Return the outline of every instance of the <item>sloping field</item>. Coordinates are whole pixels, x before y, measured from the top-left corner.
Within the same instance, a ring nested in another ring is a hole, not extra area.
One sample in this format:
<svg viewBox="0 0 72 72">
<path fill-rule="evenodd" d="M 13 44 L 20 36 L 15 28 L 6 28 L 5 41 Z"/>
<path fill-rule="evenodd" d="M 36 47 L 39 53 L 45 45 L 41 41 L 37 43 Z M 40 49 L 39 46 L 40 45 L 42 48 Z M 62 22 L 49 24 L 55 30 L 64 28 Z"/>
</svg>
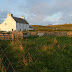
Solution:
<svg viewBox="0 0 72 72">
<path fill-rule="evenodd" d="M 61 37 L 49 36 L 47 37 L 32 37 L 21 40 L 11 41 L 0 41 L 0 46 L 4 51 L 6 55 L 9 59 L 11 63 L 16 71 L 17 72 L 72 72 L 72 37 Z"/>
<path fill-rule="evenodd" d="M 63 25 L 55 25 L 43 26 L 32 25 L 32 26 L 35 30 L 36 31 L 72 31 L 72 24 L 65 24 Z"/>
</svg>

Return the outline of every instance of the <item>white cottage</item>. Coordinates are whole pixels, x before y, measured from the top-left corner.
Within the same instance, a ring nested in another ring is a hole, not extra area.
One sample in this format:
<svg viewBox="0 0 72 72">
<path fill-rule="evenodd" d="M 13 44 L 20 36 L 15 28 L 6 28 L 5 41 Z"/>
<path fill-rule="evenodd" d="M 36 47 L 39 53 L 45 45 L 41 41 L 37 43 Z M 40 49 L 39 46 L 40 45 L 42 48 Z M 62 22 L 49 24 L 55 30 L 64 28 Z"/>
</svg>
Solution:
<svg viewBox="0 0 72 72">
<path fill-rule="evenodd" d="M 30 30 L 29 25 L 29 24 L 25 19 L 23 16 L 20 18 L 14 17 L 13 14 L 9 13 L 7 16 L 7 17 L 3 23 L 1 24 L 0 25 L 0 31 L 17 31 Z"/>
</svg>

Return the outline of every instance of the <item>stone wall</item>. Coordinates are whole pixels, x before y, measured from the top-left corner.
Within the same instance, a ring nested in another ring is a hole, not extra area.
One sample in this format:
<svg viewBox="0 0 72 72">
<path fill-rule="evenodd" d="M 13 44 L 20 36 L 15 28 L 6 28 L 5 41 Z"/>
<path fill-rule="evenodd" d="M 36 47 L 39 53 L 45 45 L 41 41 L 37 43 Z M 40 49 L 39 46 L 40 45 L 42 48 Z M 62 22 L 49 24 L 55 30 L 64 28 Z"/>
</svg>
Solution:
<svg viewBox="0 0 72 72">
<path fill-rule="evenodd" d="M 23 35 L 22 32 L 13 32 L 10 34 L 6 34 L 8 33 L 2 34 L 1 32 L 0 36 L 0 40 L 14 40 L 19 39 L 23 39 Z"/>
<path fill-rule="evenodd" d="M 38 32 L 40 33 L 44 33 L 44 36 L 49 36 L 47 35 L 52 36 L 52 35 L 59 36 L 72 36 L 72 31 L 67 31 L 69 32 L 66 31 L 62 32 L 64 31 L 60 31 L 58 32 Z"/>
</svg>

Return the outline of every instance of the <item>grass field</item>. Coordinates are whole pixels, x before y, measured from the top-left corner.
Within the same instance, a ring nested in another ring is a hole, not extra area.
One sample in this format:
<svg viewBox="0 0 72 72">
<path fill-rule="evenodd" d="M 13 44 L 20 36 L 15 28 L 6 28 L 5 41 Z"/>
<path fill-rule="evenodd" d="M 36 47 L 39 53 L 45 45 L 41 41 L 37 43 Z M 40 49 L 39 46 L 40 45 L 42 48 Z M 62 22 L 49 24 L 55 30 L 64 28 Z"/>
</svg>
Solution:
<svg viewBox="0 0 72 72">
<path fill-rule="evenodd" d="M 45 37 L 32 37 L 21 40 L 11 41 L 0 41 L 0 46 L 4 49 L 5 53 L 11 62 L 13 66 L 16 71 L 17 72 L 72 72 L 72 37 L 60 37 L 52 36 L 49 36 Z"/>
<path fill-rule="evenodd" d="M 72 24 L 64 24 L 62 25 L 54 25 L 44 26 L 32 25 L 32 27 L 33 27 L 35 31 L 72 31 Z"/>
</svg>

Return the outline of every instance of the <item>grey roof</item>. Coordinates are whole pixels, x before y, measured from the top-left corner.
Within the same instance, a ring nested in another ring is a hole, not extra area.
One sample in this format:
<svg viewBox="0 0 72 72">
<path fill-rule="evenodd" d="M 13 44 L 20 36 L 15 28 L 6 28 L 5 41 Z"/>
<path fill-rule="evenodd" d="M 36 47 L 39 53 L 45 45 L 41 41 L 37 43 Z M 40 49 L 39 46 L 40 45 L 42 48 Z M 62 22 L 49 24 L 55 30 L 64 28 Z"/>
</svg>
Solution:
<svg viewBox="0 0 72 72">
<path fill-rule="evenodd" d="M 31 26 L 29 26 L 29 28 L 34 28 Z"/>
<path fill-rule="evenodd" d="M 13 17 L 13 18 L 17 23 L 28 24 L 29 24 L 26 20 L 21 18 Z"/>
</svg>

